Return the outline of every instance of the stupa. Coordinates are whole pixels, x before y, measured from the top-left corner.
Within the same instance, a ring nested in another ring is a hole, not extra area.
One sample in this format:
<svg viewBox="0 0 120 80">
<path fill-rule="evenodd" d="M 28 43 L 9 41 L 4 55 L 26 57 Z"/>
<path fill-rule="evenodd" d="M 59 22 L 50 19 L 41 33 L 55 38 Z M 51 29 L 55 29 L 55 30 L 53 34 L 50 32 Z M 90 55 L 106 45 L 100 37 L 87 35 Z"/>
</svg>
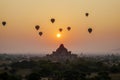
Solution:
<svg viewBox="0 0 120 80">
<path fill-rule="evenodd" d="M 68 51 L 67 48 L 64 47 L 64 44 L 60 44 L 60 46 L 55 50 L 57 51 L 53 51 L 52 54 L 48 55 L 50 54 L 46 55 L 47 59 L 54 61 L 63 61 L 70 60 L 68 61 L 74 60 L 78 57 L 77 56 L 76 54 L 72 54 L 71 51 Z"/>
</svg>

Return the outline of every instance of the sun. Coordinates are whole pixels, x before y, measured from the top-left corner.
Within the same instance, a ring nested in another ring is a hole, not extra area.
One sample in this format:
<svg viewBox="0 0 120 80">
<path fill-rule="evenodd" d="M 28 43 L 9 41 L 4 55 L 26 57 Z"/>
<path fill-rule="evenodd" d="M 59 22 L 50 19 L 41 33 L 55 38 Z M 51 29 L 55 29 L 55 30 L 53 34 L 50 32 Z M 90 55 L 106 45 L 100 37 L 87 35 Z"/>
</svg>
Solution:
<svg viewBox="0 0 120 80">
<path fill-rule="evenodd" d="M 59 33 L 55 36 L 58 38 L 62 37 L 61 36 L 61 34 Z"/>
</svg>

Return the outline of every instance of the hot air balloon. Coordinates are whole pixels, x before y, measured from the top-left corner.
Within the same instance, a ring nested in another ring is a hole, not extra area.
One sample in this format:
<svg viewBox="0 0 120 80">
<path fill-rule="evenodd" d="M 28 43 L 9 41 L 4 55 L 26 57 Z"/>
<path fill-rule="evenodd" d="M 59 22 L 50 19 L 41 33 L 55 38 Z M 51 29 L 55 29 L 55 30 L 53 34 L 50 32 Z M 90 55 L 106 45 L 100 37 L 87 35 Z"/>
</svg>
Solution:
<svg viewBox="0 0 120 80">
<path fill-rule="evenodd" d="M 88 32 L 91 33 L 92 32 L 92 28 L 88 28 Z"/>
<path fill-rule="evenodd" d="M 43 32 L 39 32 L 39 35 L 42 36 Z"/>
<path fill-rule="evenodd" d="M 38 25 L 36 25 L 35 28 L 37 30 L 39 30 L 40 26 Z"/>
<path fill-rule="evenodd" d="M 61 28 L 59 28 L 59 30 L 61 33 L 63 29 Z"/>
<path fill-rule="evenodd" d="M 89 13 L 85 13 L 86 17 L 90 16 L 89 15 Z"/>
<path fill-rule="evenodd" d="M 67 27 L 67 30 L 70 31 L 71 29 L 71 27 Z"/>
<path fill-rule="evenodd" d="M 53 18 L 51 18 L 51 22 L 54 23 L 55 21 L 55 19 Z"/>
<path fill-rule="evenodd" d="M 2 25 L 5 26 L 6 24 L 5 20 L 4 22 L 3 20 Z"/>
</svg>

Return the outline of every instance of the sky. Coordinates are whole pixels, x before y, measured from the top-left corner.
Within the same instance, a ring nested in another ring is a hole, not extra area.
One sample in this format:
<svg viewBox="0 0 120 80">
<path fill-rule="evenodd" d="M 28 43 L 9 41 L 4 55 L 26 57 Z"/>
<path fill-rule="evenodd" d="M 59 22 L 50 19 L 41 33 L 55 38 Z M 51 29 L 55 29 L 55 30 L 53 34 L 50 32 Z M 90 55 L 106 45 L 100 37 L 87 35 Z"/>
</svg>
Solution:
<svg viewBox="0 0 120 80">
<path fill-rule="evenodd" d="M 58 48 L 60 44 L 64 44 L 66 48 L 74 53 L 95 53 L 99 54 L 106 53 L 111 53 L 111 52 L 115 53 L 120 52 L 120 0 L 0 0 L 0 49 L 0 53 L 39 53 L 37 54 L 44 53 L 51 53 Z M 88 29 L 90 26 L 93 30 L 94 31 L 90 34 L 88 33 Z M 55 22 L 51 24 L 50 20 L 51 18 L 55 18 Z M 6 26 L 2 26 L 2 21 L 6 21 L 7 22 Z M 40 25 L 40 29 L 37 31 L 35 28 L 36 25 Z M 60 33 L 62 37 L 58 38 L 57 39 L 56 34 Z M 66 28 L 70 25 L 71 29 L 69 32 Z M 57 30 L 60 28 L 64 29 L 61 33 Z M 41 37 L 38 33 L 42 30 L 43 34 Z M 89 15 L 87 18 L 85 15 L 86 11 L 87 13 L 88 11 Z"/>
</svg>

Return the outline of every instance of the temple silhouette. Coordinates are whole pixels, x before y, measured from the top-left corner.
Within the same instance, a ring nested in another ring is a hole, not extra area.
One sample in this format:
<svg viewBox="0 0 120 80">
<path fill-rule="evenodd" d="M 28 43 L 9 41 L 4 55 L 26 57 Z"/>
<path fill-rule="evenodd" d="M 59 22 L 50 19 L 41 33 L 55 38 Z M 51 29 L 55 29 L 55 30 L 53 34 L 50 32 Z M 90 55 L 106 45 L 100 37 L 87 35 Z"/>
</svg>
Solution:
<svg viewBox="0 0 120 80">
<path fill-rule="evenodd" d="M 57 51 L 53 51 L 52 54 L 47 54 L 46 57 L 48 60 L 55 61 L 64 61 L 68 60 L 71 61 L 76 59 L 77 57 L 77 55 L 76 54 L 72 54 L 71 51 L 68 51 L 67 48 L 64 47 L 64 44 L 60 44 L 60 46 L 55 50 Z"/>
</svg>

